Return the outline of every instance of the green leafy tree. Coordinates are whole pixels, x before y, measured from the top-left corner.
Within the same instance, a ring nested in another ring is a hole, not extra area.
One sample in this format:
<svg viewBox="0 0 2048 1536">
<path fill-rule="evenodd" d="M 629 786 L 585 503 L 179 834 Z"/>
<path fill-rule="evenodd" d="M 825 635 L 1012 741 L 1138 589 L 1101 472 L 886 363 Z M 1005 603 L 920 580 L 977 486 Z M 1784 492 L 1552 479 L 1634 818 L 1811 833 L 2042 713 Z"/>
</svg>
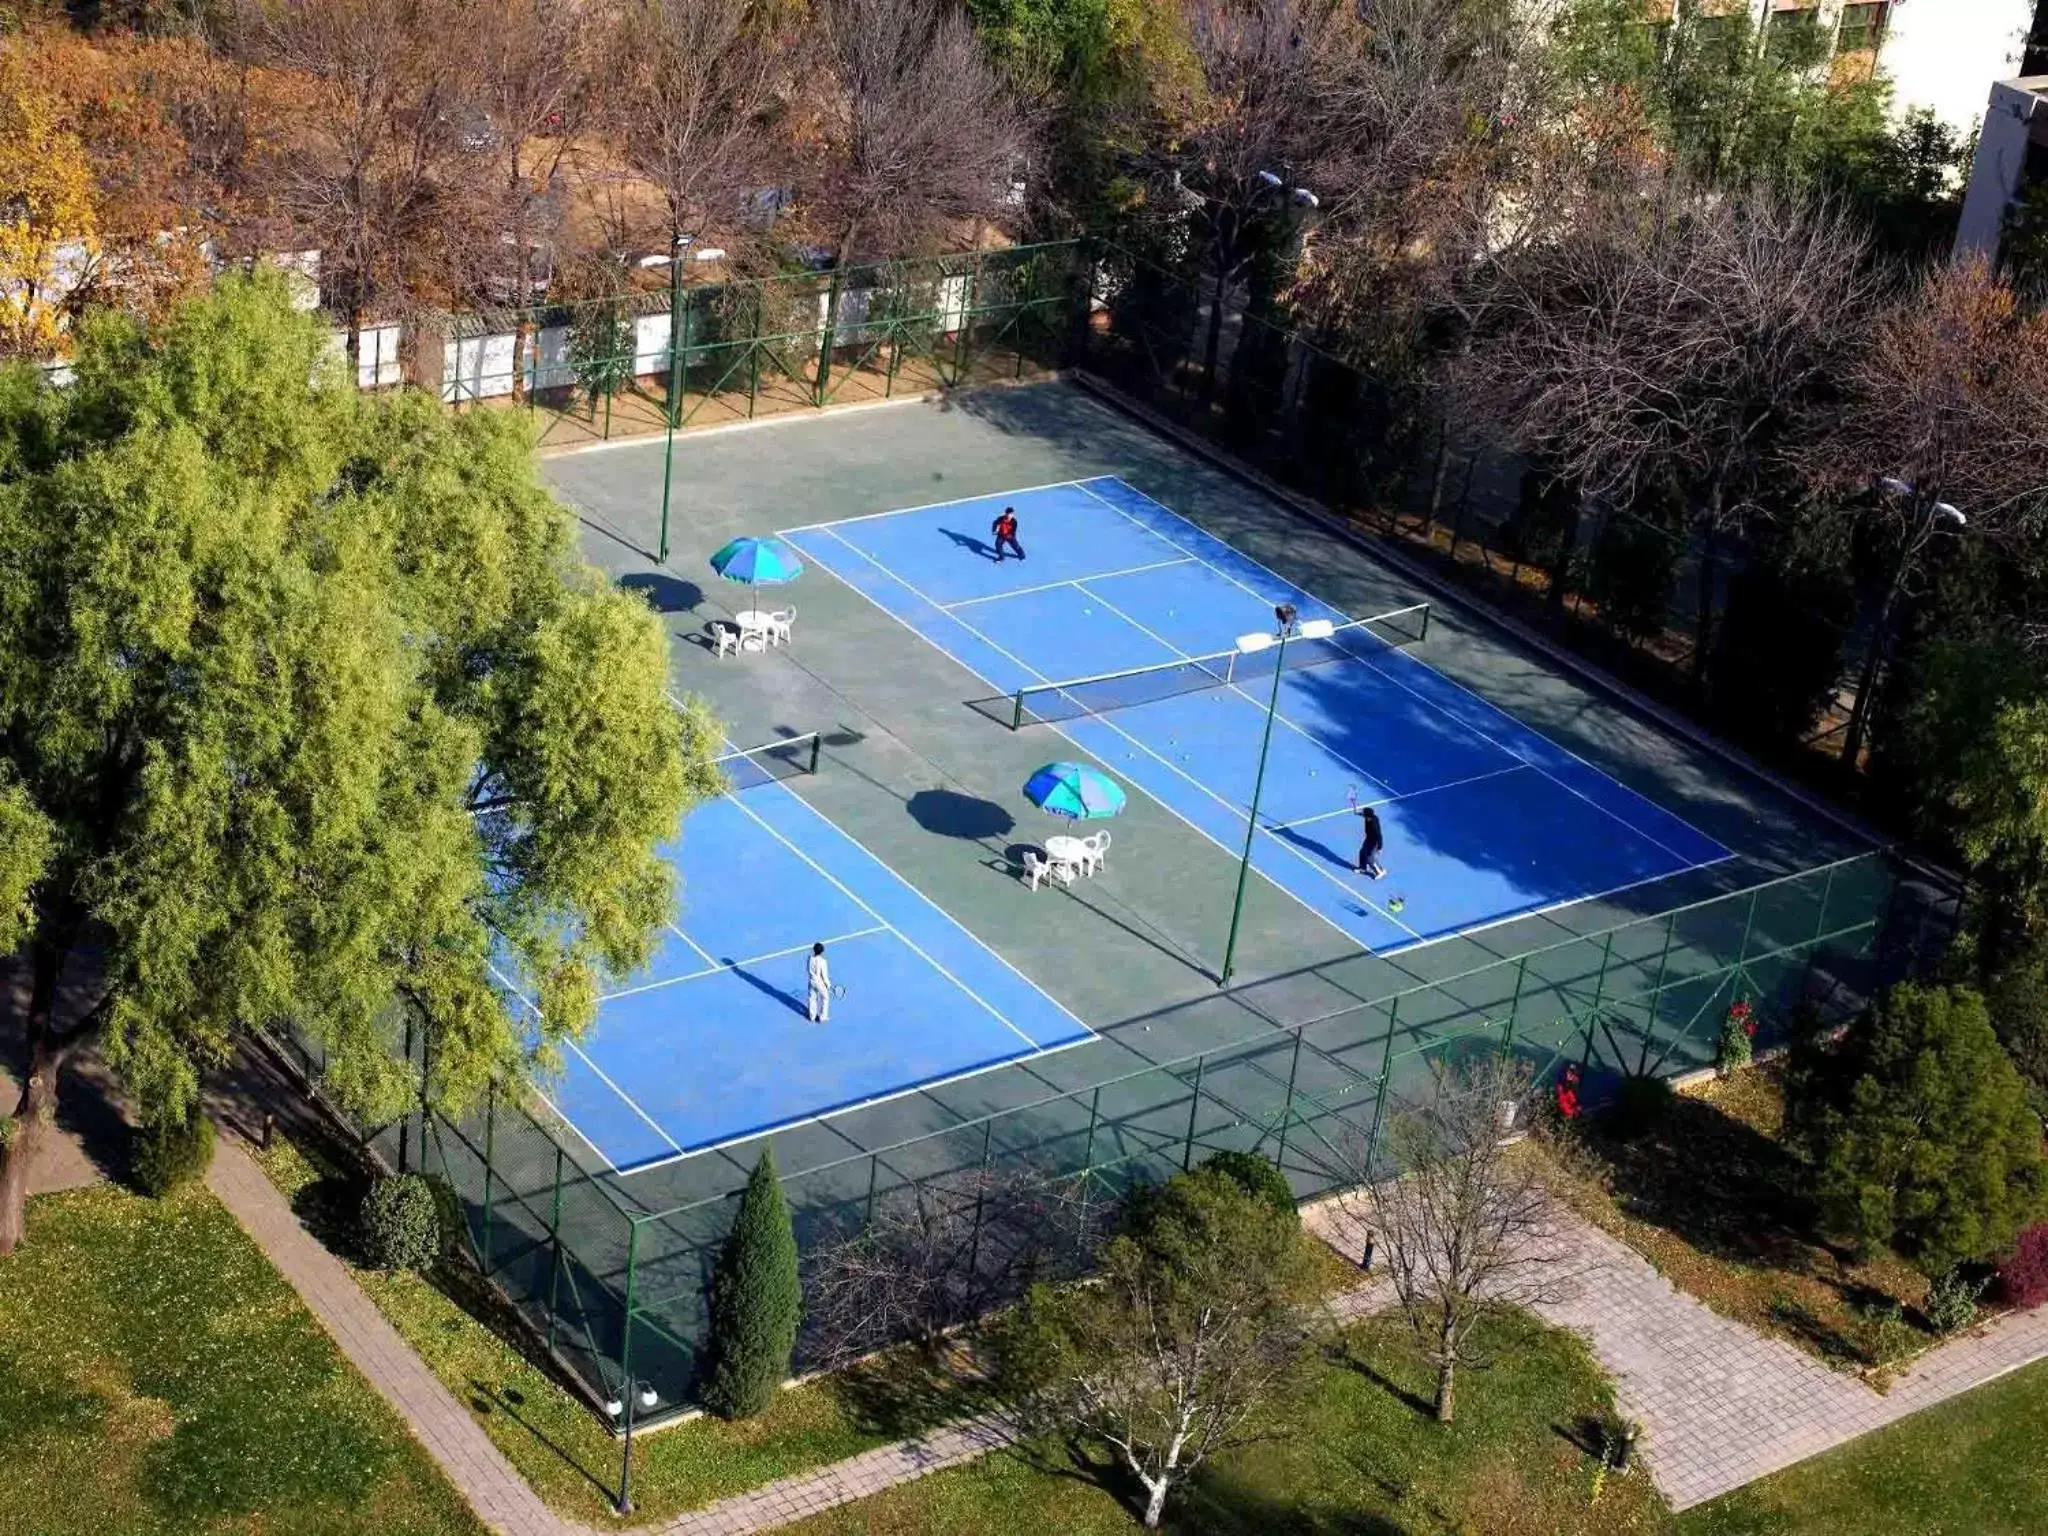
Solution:
<svg viewBox="0 0 2048 1536">
<path fill-rule="evenodd" d="M 337 376 L 315 320 L 296 314 L 278 281 L 227 281 L 150 334 L 104 316 L 84 328 L 70 389 L 0 386 L 0 910 L 26 940 L 31 980 L 22 1093 L 0 1170 L 0 1252 L 19 1241 L 27 1168 L 52 1117 L 61 1067 L 93 1040 L 150 1122 L 181 1116 L 240 1034 L 287 1019 L 323 1045 L 331 1090 L 370 1119 L 387 1118 L 422 1095 L 458 1107 L 494 1076 L 550 1065 L 554 1045 L 588 1026 L 599 977 L 642 964 L 675 893 L 658 849 L 691 799 L 716 789 L 709 717 L 666 705 L 666 636 L 641 599 L 612 588 L 575 556 L 571 519 L 536 481 L 525 424 L 500 412 L 453 416 L 419 395 L 363 400 Z M 407 1013 L 433 1034 L 432 1077 L 422 1084 L 393 1037 Z M 538 1022 L 517 1017 L 491 969 L 494 945 L 537 1003 Z"/>
<path fill-rule="evenodd" d="M 1295 1219 L 1221 1170 L 1206 1168 L 1176 1178 L 1134 1206 L 1134 1220 L 1105 1246 L 1095 1279 L 1069 1287 L 1036 1286 L 998 1339 L 1003 1384 L 1027 1422 L 1096 1440 L 1143 1489 L 1145 1527 L 1157 1527 L 1170 1494 L 1218 1453 L 1263 1437 L 1256 1410 L 1289 1388 L 1305 1355 L 1315 1282 L 1309 1251 Z"/>
<path fill-rule="evenodd" d="M 1982 996 L 1966 988 L 1904 983 L 1888 992 L 1836 1050 L 1790 1077 L 1788 1116 L 1812 1168 L 1815 1192 L 1835 1229 L 1869 1243 L 1893 1243 L 1931 1275 L 2003 1247 L 2041 1209 L 2048 1178 L 2044 1173 L 2041 1121 L 2028 1106 L 2024 1084 L 1996 1038 Z"/>
<path fill-rule="evenodd" d="M 711 1363 L 701 1394 L 705 1407 L 729 1419 L 750 1417 L 767 1409 L 787 1376 L 802 1314 L 797 1250 L 790 1215 L 776 1174 L 771 1150 L 764 1150 L 749 1179 L 713 1276 L 709 1299 Z"/>
</svg>

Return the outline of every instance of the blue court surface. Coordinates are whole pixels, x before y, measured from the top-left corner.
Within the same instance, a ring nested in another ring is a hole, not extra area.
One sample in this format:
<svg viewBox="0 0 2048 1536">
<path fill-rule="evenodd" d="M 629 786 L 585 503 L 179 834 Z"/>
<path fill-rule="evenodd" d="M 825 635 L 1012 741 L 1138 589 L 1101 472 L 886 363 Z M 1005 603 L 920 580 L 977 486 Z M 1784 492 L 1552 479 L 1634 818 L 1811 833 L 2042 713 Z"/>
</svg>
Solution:
<svg viewBox="0 0 2048 1536">
<path fill-rule="evenodd" d="M 666 854 L 680 871 L 680 909 L 651 965 L 602 999 L 590 1035 L 566 1051 L 566 1065 L 549 1098 L 556 1110 L 615 1170 L 630 1171 L 1094 1038 L 1081 1023 L 781 783 L 768 781 L 698 806 Z M 824 941 L 833 981 L 847 992 L 832 1003 L 829 1023 L 812 1024 L 805 1010 L 805 971 L 811 944 Z"/>
<path fill-rule="evenodd" d="M 1384 954 L 1669 876 L 1730 856 L 1724 847 L 1395 645 L 1356 633 L 1324 663 L 1286 672 L 1261 803 L 1254 867 L 1367 948 Z M 1001 692 L 1228 652 L 1236 635 L 1272 629 L 1275 603 L 1294 602 L 1302 620 L 1347 617 L 1118 479 L 1105 477 L 798 528 L 785 538 Z M 1087 708 L 1051 727 L 1237 857 L 1242 848 L 1273 672 L 1096 709 L 1085 688 L 1070 696 Z M 1352 873 L 1361 829 L 1352 804 L 1377 806 L 1386 831 L 1383 881 Z M 989 526 L 1003 505 L 1015 507 L 1025 561 L 993 559 Z"/>
</svg>

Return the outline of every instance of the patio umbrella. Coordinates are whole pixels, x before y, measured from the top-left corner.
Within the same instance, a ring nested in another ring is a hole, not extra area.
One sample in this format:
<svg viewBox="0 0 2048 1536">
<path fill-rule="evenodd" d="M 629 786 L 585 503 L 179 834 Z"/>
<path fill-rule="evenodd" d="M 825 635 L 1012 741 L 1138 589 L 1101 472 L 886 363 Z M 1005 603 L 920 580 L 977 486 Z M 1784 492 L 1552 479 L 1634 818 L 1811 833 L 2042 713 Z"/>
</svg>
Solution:
<svg viewBox="0 0 2048 1536">
<path fill-rule="evenodd" d="M 1023 793 L 1036 806 L 1049 814 L 1071 820 L 1093 820 L 1114 817 L 1124 809 L 1127 797 L 1121 786 L 1098 770 L 1073 762 L 1055 762 L 1037 769 L 1024 786 Z"/>
<path fill-rule="evenodd" d="M 802 562 L 789 546 L 776 539 L 743 536 L 730 541 L 711 557 L 710 563 L 715 572 L 725 579 L 751 586 L 782 584 L 796 579 L 803 570 Z"/>
</svg>

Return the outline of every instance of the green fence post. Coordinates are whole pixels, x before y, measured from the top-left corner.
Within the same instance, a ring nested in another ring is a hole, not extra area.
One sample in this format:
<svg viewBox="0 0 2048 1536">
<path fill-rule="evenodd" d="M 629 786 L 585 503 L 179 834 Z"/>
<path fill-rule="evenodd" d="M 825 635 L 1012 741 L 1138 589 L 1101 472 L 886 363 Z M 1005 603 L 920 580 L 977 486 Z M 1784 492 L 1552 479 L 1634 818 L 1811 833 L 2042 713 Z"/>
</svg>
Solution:
<svg viewBox="0 0 2048 1536">
<path fill-rule="evenodd" d="M 400 1174 L 410 1171 L 408 1165 L 413 1110 L 409 1108 L 400 1120 L 398 1159 Z M 406 1066 L 411 1067 L 414 1042 L 414 1019 L 411 1007 L 406 1006 L 403 1050 Z"/>
<path fill-rule="evenodd" d="M 867 1194 L 864 1222 L 864 1227 L 871 1227 L 873 1223 L 878 1180 L 879 1158 L 877 1154 L 870 1154 L 870 1177 Z"/>
<path fill-rule="evenodd" d="M 832 352 L 836 342 L 836 328 L 843 281 L 844 269 L 842 264 L 835 263 L 829 288 L 817 369 L 814 396 L 814 406 L 821 409 L 827 404 L 829 397 Z"/>
<path fill-rule="evenodd" d="M 1826 878 L 1812 942 L 1817 945 L 1826 933 L 1827 915 L 1838 864 L 1831 864 L 1826 871 Z"/>
<path fill-rule="evenodd" d="M 1748 950 L 1753 926 L 1756 907 L 1760 894 L 1760 889 L 1750 891 L 1741 945 L 1735 964 L 1738 969 L 1746 963 Z"/>
<path fill-rule="evenodd" d="M 1090 1116 L 1084 1148 L 1083 1169 L 1084 1174 L 1092 1174 L 1093 1166 L 1093 1145 L 1099 1118 L 1100 1088 L 1098 1085 L 1092 1092 Z"/>
<path fill-rule="evenodd" d="M 1611 930 L 1604 938 L 1602 958 L 1596 980 L 1595 990 L 1591 1006 L 1592 1010 L 1596 1015 L 1603 1002 L 1605 985 L 1611 963 L 1613 940 L 1613 934 Z"/>
<path fill-rule="evenodd" d="M 554 1341 L 562 1254 L 560 1230 L 564 1152 L 560 1144 L 555 1145 L 555 1169 L 552 1192 L 549 1231 L 552 1250 L 550 1283 L 546 1330 L 546 1347 L 551 1353 Z"/>
<path fill-rule="evenodd" d="M 968 1275 L 970 1284 L 978 1272 L 978 1254 L 985 1200 L 987 1177 L 990 1159 L 994 1118 L 985 1121 L 984 1143 L 977 1185 L 977 1192 L 970 1248 Z"/>
<path fill-rule="evenodd" d="M 1191 1165 L 1193 1139 L 1196 1132 L 1202 1082 L 1207 1054 L 1198 1055 L 1187 1129 L 1184 1139 L 1183 1172 L 1189 1171 Z"/>
<path fill-rule="evenodd" d="M 484 1170 L 484 1195 L 480 1265 L 485 1276 L 491 1272 L 491 1234 L 493 1203 L 492 1183 L 494 1163 L 495 1101 L 496 1079 L 492 1078 L 487 1087 Z"/>
<path fill-rule="evenodd" d="M 968 356 L 971 349 L 971 335 L 975 310 L 978 301 L 979 281 L 983 257 L 976 252 L 963 295 L 960 326 L 956 334 L 954 373 L 953 383 L 957 385 L 964 376 Z"/>
<path fill-rule="evenodd" d="M 1398 1021 L 1400 998 L 1397 994 L 1393 999 L 1389 1014 L 1379 1086 L 1372 1125 L 1367 1144 L 1363 1175 L 1368 1180 L 1372 1179 L 1384 1118 L 1384 1112 L 1391 1079 L 1391 1064 Z"/>
<path fill-rule="evenodd" d="M 1280 1129 L 1277 1152 L 1275 1163 L 1284 1170 L 1288 1134 L 1291 1124 L 1303 1033 L 1302 1028 L 1297 1027 L 1294 1032 L 1294 1043 Z"/>
<path fill-rule="evenodd" d="M 636 1302 L 637 1258 L 639 1221 L 629 1217 L 629 1241 L 627 1257 L 620 1369 L 621 1373 L 620 1396 L 624 1419 L 624 1448 L 616 1509 L 621 1514 L 632 1513 L 631 1491 L 632 1421 L 634 1403 L 637 1395 L 631 1367 L 631 1333 Z"/>
<path fill-rule="evenodd" d="M 1517 959 L 1516 976 L 1504 1029 L 1504 1046 L 1511 1046 L 1518 1028 L 1520 1003 L 1526 978 L 1527 955 Z"/>
</svg>

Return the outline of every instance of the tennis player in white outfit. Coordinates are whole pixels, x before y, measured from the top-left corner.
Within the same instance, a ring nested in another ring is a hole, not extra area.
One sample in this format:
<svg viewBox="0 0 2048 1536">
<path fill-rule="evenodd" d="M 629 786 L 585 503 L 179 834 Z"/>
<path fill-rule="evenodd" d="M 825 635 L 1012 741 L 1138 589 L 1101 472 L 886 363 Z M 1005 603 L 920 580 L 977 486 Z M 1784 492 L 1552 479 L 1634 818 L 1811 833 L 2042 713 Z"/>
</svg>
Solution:
<svg viewBox="0 0 2048 1536">
<path fill-rule="evenodd" d="M 830 976 L 822 942 L 816 942 L 813 946 L 807 969 L 808 995 L 808 1017 L 813 1022 L 828 1022 L 831 991 Z"/>
</svg>

